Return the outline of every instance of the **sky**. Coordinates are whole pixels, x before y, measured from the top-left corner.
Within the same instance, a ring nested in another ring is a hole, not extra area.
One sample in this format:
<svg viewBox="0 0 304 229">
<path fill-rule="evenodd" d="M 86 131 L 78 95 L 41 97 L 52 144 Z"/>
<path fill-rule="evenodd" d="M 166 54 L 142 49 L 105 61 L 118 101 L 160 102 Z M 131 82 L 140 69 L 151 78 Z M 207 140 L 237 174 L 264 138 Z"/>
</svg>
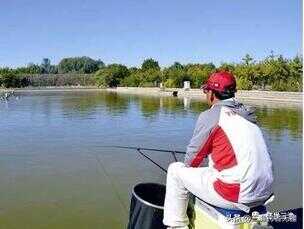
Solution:
<svg viewBox="0 0 304 229">
<path fill-rule="evenodd" d="M 240 62 L 247 52 L 257 60 L 265 58 L 271 51 L 289 58 L 302 53 L 302 6 L 300 0 L 235 0 L 231 1 L 223 0 L 204 1 L 200 0 L 122 0 L 54 0 L 50 1 L 34 0 L 3 0 L 0 4 L 0 67 L 13 67 L 26 66 L 29 62 L 41 64 L 42 58 L 49 58 L 52 64 L 58 64 L 63 57 L 86 56 L 103 60 L 106 64 L 119 63 L 129 66 L 140 66 L 145 58 L 155 58 L 161 66 L 168 66 L 177 61 L 183 64 L 190 63 L 205 63 L 212 62 L 218 64 L 225 62 Z"/>
</svg>

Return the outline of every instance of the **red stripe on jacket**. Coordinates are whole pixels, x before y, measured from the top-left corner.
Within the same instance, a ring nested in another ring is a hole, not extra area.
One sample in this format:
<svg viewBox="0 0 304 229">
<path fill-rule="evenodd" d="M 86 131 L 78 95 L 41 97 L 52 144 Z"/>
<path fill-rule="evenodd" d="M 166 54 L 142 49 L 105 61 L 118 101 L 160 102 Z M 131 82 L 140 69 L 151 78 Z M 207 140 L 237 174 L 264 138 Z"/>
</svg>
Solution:
<svg viewBox="0 0 304 229">
<path fill-rule="evenodd" d="M 211 145 L 213 138 L 212 139 L 213 131 L 209 136 L 207 140 L 203 146 L 201 147 L 192 161 L 190 165 L 190 167 L 199 167 L 201 163 L 202 163 L 204 159 L 211 151 L 212 150 Z"/>
<path fill-rule="evenodd" d="M 203 161 L 206 156 L 211 153 L 212 160 L 214 161 L 214 168 L 218 170 L 219 171 L 230 168 L 236 165 L 237 165 L 237 163 L 235 153 L 231 144 L 228 138 L 223 129 L 219 126 L 216 126 L 209 136 L 207 140 L 203 146 L 201 147 L 192 161 L 190 165 L 192 167 L 198 167 Z"/>
<path fill-rule="evenodd" d="M 214 168 L 218 170 L 219 171 L 230 168 L 237 165 L 237 163 L 235 153 L 231 144 L 228 138 L 223 129 L 219 126 L 217 126 L 213 132 L 212 139 L 211 156 L 214 163 Z"/>
<path fill-rule="evenodd" d="M 234 202 L 238 202 L 239 195 L 240 189 L 240 184 L 238 183 L 226 183 L 218 179 L 213 183 L 213 186 L 216 192 L 225 199 Z"/>
<path fill-rule="evenodd" d="M 214 163 L 214 168 L 218 170 L 219 172 L 226 169 L 236 166 L 237 162 L 234 150 L 227 136 L 224 131 L 220 126 L 216 126 L 209 136 L 205 143 L 200 149 L 195 157 L 192 161 L 190 165 L 192 167 L 199 167 L 200 165 L 208 154 L 211 154 L 211 157 Z M 231 183 L 226 183 L 218 179 L 218 180 L 213 183 L 215 191 L 225 199 L 230 201 L 237 202 L 238 200 L 240 189 L 240 184 L 236 183 L 230 184 Z"/>
</svg>

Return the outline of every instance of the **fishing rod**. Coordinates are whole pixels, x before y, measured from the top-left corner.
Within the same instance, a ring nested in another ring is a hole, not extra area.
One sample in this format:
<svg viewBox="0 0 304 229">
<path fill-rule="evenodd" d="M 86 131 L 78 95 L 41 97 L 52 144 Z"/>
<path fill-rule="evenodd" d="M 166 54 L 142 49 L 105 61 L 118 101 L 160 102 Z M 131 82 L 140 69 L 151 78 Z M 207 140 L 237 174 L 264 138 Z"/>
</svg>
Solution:
<svg viewBox="0 0 304 229">
<path fill-rule="evenodd" d="M 104 146 L 100 146 L 98 147 L 107 148 L 115 148 L 128 149 L 143 150 L 159 152 L 166 152 L 171 153 L 173 152 L 177 154 L 186 154 L 186 152 L 184 151 L 168 150 L 162 149 L 150 148 L 136 147 L 126 146 L 110 145 L 106 145 Z"/>
<path fill-rule="evenodd" d="M 167 170 L 157 163 L 152 159 L 145 154 L 139 149 L 137 149 L 138 152 L 147 159 L 162 170 L 166 173 L 167 173 Z"/>
<path fill-rule="evenodd" d="M 171 150 L 167 150 L 151 148 L 136 147 L 124 146 L 116 146 L 112 145 L 114 146 L 101 146 L 99 147 L 108 148 L 112 148 L 129 149 L 133 149 L 135 150 L 151 162 L 158 167 L 163 171 L 166 173 L 167 173 L 167 170 L 160 165 L 148 156 L 142 152 L 144 150 L 149 151 L 164 152 L 171 153 L 174 158 L 174 159 L 177 163 L 178 160 L 175 154 L 186 154 L 186 152 L 182 151 Z"/>
</svg>

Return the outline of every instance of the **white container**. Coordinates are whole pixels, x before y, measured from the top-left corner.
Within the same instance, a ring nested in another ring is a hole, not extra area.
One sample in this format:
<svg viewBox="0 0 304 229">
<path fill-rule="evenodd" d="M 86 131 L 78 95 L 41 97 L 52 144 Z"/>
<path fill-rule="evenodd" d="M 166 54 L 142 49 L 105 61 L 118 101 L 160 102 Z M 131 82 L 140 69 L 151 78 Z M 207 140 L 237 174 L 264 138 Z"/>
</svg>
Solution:
<svg viewBox="0 0 304 229">
<path fill-rule="evenodd" d="M 184 85 L 183 89 L 186 90 L 190 90 L 190 81 L 184 81 Z"/>
</svg>

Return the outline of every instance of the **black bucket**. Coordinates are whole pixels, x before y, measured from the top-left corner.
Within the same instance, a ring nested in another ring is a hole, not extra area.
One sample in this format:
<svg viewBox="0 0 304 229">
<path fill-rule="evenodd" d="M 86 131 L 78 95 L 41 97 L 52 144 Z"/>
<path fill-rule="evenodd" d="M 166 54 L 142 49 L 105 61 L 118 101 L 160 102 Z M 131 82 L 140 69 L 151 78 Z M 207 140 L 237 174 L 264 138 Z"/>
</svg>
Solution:
<svg viewBox="0 0 304 229">
<path fill-rule="evenodd" d="M 130 209 L 129 218 L 128 229 L 166 229 L 166 226 L 162 223 L 163 217 L 163 209 L 166 189 L 165 185 L 154 183 L 140 183 L 133 188 Z"/>
</svg>

